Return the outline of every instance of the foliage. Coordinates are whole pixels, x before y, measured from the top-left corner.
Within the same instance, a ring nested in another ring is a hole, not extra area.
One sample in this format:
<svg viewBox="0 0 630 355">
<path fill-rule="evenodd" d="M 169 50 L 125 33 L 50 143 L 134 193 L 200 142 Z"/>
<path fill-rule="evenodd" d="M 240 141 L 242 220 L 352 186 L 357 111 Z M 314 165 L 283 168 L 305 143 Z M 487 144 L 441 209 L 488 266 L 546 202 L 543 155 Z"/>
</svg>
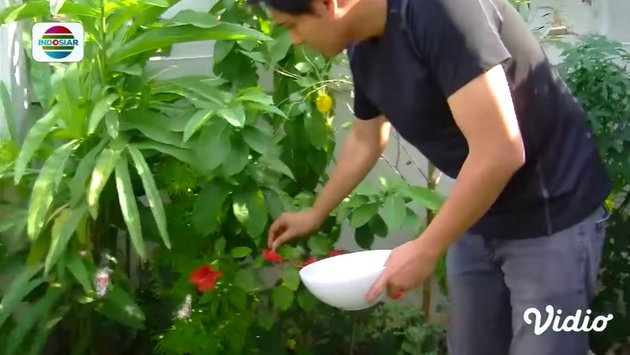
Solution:
<svg viewBox="0 0 630 355">
<path fill-rule="evenodd" d="M 42 113 L 23 137 L 17 132 L 5 146 L 2 182 L 14 184 L 16 197 L 5 202 L 1 227 L 3 251 L 1 271 L 12 282 L 0 290 L 3 297 L 0 318 L 0 346 L 9 354 L 48 347 L 57 340 L 59 353 L 101 354 L 116 353 L 208 354 L 223 353 L 283 353 L 297 350 L 290 340 L 299 339 L 301 353 L 309 353 L 333 320 L 331 309 L 313 298 L 300 283 L 298 269 L 304 262 L 330 255 L 346 214 L 356 229 L 361 248 L 371 248 L 370 234 L 386 234 L 405 227 L 417 232 L 421 225 L 407 204 L 437 208 L 441 200 L 434 192 L 392 181 L 368 192 L 359 191 L 311 237 L 271 255 L 265 250 L 267 225 L 282 212 L 309 207 L 331 161 L 335 144 L 332 126 L 334 110 L 331 87 L 340 82 L 329 75 L 333 61 L 290 44 L 288 33 L 272 24 L 261 9 L 238 2 L 220 2 L 208 13 L 183 10 L 168 20 L 160 17 L 179 1 L 110 0 L 102 1 L 60 1 L 52 11 L 46 1 L 33 1 L 0 11 L 0 23 L 58 18 L 81 22 L 87 31 L 85 58 L 81 63 L 50 65 L 29 61 L 29 72 Z M 215 39 L 213 74 L 167 79 L 151 68 L 149 58 L 166 54 L 175 43 Z M 271 89 L 258 87 L 267 78 L 259 73 L 271 73 Z M 4 110 L 12 105 L 3 94 Z M 358 203 L 364 199 L 370 202 L 367 209 Z M 311 326 L 322 331 L 318 334 L 307 331 Z M 405 221 L 399 220 L 401 210 L 405 212 Z M 397 341 L 409 339 L 398 334 Z"/>
<path fill-rule="evenodd" d="M 607 230 L 608 239 L 604 249 L 600 279 L 602 286 L 593 306 L 594 314 L 613 314 L 614 318 L 602 333 L 593 333 L 593 350 L 602 354 L 616 345 L 630 342 L 630 335 L 626 326 L 630 321 L 630 241 L 628 237 L 630 230 L 630 212 L 627 207 L 630 203 L 630 139 L 630 75 L 625 65 L 630 62 L 630 55 L 617 43 L 600 36 L 588 36 L 575 46 L 565 46 L 563 54 L 564 60 L 559 69 L 568 85 L 588 114 L 588 119 L 598 143 L 610 175 L 613 179 L 614 187 L 608 203 L 612 213 Z"/>
</svg>

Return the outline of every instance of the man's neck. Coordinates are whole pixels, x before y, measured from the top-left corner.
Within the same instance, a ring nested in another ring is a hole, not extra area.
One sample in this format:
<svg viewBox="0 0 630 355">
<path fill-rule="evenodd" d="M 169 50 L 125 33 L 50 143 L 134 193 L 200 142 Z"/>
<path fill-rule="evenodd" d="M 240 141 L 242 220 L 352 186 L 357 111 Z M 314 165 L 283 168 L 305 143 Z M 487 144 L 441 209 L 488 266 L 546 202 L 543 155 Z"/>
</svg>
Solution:
<svg viewBox="0 0 630 355">
<path fill-rule="evenodd" d="M 353 42 L 360 42 L 371 38 L 383 36 L 387 19 L 387 10 L 388 0 L 338 0 L 338 9 L 335 15 L 339 20 L 345 22 L 345 26 L 347 30 L 348 35 Z"/>
</svg>

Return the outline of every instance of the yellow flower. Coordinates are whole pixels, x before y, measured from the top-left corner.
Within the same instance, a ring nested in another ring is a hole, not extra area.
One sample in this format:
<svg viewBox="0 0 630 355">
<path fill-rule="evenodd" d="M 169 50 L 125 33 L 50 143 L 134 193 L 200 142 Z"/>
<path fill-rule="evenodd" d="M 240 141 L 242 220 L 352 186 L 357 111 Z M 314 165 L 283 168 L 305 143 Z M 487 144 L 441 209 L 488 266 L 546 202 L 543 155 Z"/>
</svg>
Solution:
<svg viewBox="0 0 630 355">
<path fill-rule="evenodd" d="M 322 92 L 323 93 L 319 93 L 316 99 L 316 103 L 317 109 L 319 112 L 324 114 L 329 112 L 331 110 L 332 104 L 332 100 L 331 96 L 326 93 Z"/>
<path fill-rule="evenodd" d="M 286 345 L 288 349 L 293 350 L 295 349 L 296 345 L 296 341 L 293 339 L 289 339 L 291 340 L 288 340 Z"/>
</svg>

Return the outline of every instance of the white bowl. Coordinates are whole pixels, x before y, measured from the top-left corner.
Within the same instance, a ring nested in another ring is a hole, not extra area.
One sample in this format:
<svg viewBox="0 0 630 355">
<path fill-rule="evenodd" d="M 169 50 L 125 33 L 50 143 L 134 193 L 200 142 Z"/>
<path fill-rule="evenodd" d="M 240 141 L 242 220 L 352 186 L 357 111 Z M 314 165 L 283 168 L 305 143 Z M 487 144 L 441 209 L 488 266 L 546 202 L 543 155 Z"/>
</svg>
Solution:
<svg viewBox="0 0 630 355">
<path fill-rule="evenodd" d="M 383 300 L 386 292 L 382 293 L 377 300 L 372 303 L 367 303 L 365 297 L 372 286 L 384 270 L 384 265 L 392 250 L 368 250 L 338 255 L 317 261 L 308 265 L 300 270 L 300 276 L 304 285 L 313 295 L 326 304 L 343 310 L 354 311 L 366 309 Z"/>
</svg>

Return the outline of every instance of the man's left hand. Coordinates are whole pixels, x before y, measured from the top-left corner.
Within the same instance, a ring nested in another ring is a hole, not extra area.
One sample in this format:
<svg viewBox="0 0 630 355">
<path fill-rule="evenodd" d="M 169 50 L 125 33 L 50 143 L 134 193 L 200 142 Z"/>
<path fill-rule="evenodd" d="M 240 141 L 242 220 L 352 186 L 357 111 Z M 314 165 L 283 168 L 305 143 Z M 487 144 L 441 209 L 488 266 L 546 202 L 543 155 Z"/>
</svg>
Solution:
<svg viewBox="0 0 630 355">
<path fill-rule="evenodd" d="M 393 249 L 385 264 L 385 268 L 381 276 L 374 284 L 368 293 L 366 299 L 368 303 L 373 303 L 385 290 L 391 298 L 399 298 L 395 295 L 401 295 L 418 286 L 428 278 L 434 271 L 439 255 L 422 244 L 419 238 L 405 243 Z"/>
</svg>

